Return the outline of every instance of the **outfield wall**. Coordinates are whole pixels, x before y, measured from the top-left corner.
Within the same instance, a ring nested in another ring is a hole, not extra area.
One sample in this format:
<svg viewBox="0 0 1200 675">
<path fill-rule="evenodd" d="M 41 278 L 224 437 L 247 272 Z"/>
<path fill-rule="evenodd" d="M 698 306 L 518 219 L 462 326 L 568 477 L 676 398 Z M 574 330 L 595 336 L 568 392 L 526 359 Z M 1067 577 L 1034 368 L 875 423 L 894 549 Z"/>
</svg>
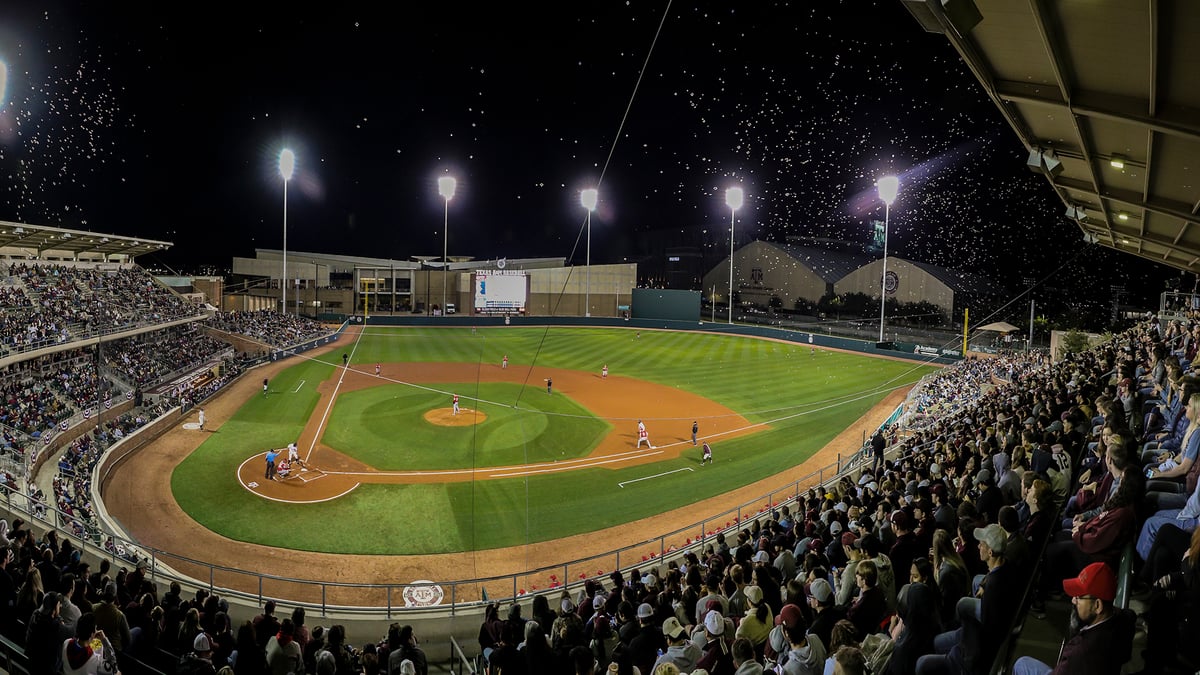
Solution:
<svg viewBox="0 0 1200 675">
<path fill-rule="evenodd" d="M 580 317 L 510 317 L 508 325 L 523 327 L 543 326 L 625 328 L 639 330 L 654 330 L 697 331 L 772 339 L 824 348 L 830 348 L 876 356 L 886 356 L 929 364 L 950 365 L 962 359 L 958 352 L 937 347 L 903 342 L 890 343 L 894 348 L 881 348 L 872 342 L 799 330 L 747 324 L 732 324 L 716 322 L 651 319 L 588 318 Z M 504 317 L 472 317 L 382 316 L 367 316 L 366 325 L 389 326 L 455 327 L 493 327 L 506 325 Z M 361 317 L 352 317 L 351 323 L 361 324 Z"/>
</svg>

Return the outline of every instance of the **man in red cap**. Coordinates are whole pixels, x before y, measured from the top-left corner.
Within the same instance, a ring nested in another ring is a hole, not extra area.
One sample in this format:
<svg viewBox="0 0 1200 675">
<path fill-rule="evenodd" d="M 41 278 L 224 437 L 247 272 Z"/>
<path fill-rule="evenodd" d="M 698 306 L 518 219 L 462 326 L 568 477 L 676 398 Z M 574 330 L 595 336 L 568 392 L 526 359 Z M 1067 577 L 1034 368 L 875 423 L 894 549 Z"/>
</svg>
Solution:
<svg viewBox="0 0 1200 675">
<path fill-rule="evenodd" d="M 1071 598 L 1073 609 L 1071 620 L 1070 636 L 1063 645 L 1057 664 L 1053 668 L 1031 657 L 1023 656 L 1013 666 L 1013 675 L 1088 675 L 1115 671 L 1128 659 L 1133 632 L 1132 617 L 1114 607 L 1113 602 L 1116 595 L 1117 582 L 1115 572 L 1106 563 L 1098 562 L 1086 567 L 1077 578 L 1063 580 L 1063 589 Z"/>
</svg>

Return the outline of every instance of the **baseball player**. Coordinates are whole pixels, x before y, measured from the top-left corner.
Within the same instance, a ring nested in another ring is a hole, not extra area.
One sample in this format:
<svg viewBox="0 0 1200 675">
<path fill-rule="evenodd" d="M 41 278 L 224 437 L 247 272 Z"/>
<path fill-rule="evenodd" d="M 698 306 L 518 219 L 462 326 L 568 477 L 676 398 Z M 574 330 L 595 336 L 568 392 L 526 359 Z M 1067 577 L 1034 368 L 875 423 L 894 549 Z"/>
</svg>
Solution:
<svg viewBox="0 0 1200 675">
<path fill-rule="evenodd" d="M 291 462 L 298 462 L 302 464 L 302 462 L 299 458 L 297 445 L 294 441 L 287 446 L 288 456 L 288 460 Z"/>
<path fill-rule="evenodd" d="M 269 382 L 267 378 L 263 378 L 263 393 L 264 397 L 268 395 L 268 386 Z"/>
<path fill-rule="evenodd" d="M 546 382 L 547 392 L 548 394 L 552 394 L 552 387 L 553 383 L 552 378 L 546 378 Z"/>
<path fill-rule="evenodd" d="M 377 377 L 381 377 L 381 366 L 378 362 L 375 367 L 375 373 Z"/>
<path fill-rule="evenodd" d="M 452 404 L 453 406 L 453 415 L 457 416 L 460 412 L 459 401 L 459 397 L 457 394 L 453 394 Z"/>
<path fill-rule="evenodd" d="M 606 364 L 602 367 L 602 369 L 601 374 L 603 378 L 607 378 L 608 374 L 608 368 Z"/>
<path fill-rule="evenodd" d="M 506 369 L 508 365 L 508 360 L 507 355 L 504 355 L 502 359 L 502 369 Z"/>
<path fill-rule="evenodd" d="M 638 439 L 636 447 L 639 449 L 644 441 L 648 447 L 653 448 L 648 437 L 648 433 L 644 424 L 640 419 L 638 422 Z"/>
<path fill-rule="evenodd" d="M 702 445 L 702 451 L 701 466 L 707 463 L 711 464 L 713 460 L 712 455 L 712 451 L 710 446 L 707 441 Z"/>
<path fill-rule="evenodd" d="M 697 446 L 698 425 L 698 421 L 694 420 L 691 431 L 692 440 L 693 442 L 693 446 Z"/>
<path fill-rule="evenodd" d="M 206 420 L 205 410 L 201 407 L 199 410 L 198 414 L 199 430 L 203 431 Z"/>
</svg>

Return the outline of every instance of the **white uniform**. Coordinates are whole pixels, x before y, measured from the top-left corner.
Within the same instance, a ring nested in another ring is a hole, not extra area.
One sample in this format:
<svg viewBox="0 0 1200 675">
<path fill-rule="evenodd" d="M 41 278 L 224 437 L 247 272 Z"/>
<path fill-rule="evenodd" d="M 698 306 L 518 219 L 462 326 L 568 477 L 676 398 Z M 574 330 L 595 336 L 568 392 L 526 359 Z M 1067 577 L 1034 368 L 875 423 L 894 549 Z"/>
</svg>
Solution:
<svg viewBox="0 0 1200 675">
<path fill-rule="evenodd" d="M 299 460 L 298 453 L 298 449 L 296 443 L 293 442 L 288 445 L 288 460 L 293 462 Z"/>
<path fill-rule="evenodd" d="M 648 435 L 646 428 L 643 422 L 639 420 L 638 425 L 638 435 L 637 448 L 640 448 L 644 441 L 648 447 L 652 447 Z"/>
</svg>

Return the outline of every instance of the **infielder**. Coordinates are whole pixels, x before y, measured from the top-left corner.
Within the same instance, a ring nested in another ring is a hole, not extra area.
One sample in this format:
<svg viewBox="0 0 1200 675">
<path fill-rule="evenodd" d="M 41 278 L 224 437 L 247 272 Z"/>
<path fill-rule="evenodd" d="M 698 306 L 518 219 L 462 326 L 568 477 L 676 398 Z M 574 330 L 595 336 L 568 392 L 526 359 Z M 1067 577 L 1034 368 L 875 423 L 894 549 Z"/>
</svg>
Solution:
<svg viewBox="0 0 1200 675">
<path fill-rule="evenodd" d="M 508 360 L 507 355 L 504 355 L 502 359 L 502 369 L 507 369 L 508 364 Z"/>
<path fill-rule="evenodd" d="M 457 394 L 453 394 L 452 404 L 453 406 L 453 415 L 457 416 L 460 412 L 459 401 L 459 397 Z"/>
<path fill-rule="evenodd" d="M 640 448 L 644 441 L 649 448 L 653 449 L 655 447 L 651 443 L 648 437 L 648 433 L 644 424 L 640 419 L 638 422 L 638 439 L 636 448 Z"/>
<path fill-rule="evenodd" d="M 607 378 L 608 374 L 608 368 L 606 364 L 602 367 L 602 369 L 601 374 L 602 378 Z"/>
<path fill-rule="evenodd" d="M 375 373 L 377 377 L 381 377 L 381 366 L 378 362 L 375 367 Z"/>
<path fill-rule="evenodd" d="M 702 451 L 701 466 L 707 463 L 711 464 L 713 460 L 712 455 L 712 451 L 710 446 L 707 441 L 702 444 Z"/>
</svg>

